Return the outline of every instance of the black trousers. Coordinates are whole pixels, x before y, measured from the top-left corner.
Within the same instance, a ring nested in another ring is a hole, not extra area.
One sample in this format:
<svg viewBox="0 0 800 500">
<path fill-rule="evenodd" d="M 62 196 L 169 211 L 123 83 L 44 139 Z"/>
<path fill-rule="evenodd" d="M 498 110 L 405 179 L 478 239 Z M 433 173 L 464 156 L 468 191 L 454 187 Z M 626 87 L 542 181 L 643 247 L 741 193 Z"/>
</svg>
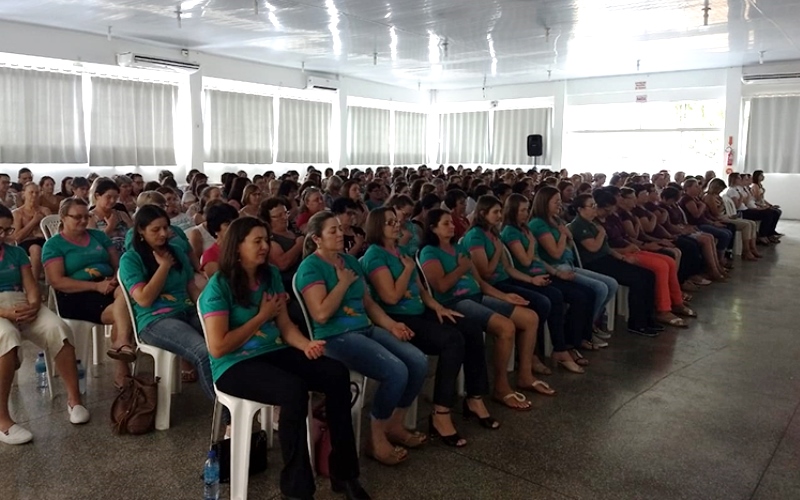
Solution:
<svg viewBox="0 0 800 500">
<path fill-rule="evenodd" d="M 655 276 L 653 272 L 646 269 L 615 258 L 609 254 L 603 257 L 585 264 L 584 267 L 590 270 L 613 277 L 621 285 L 629 287 L 628 304 L 629 312 L 628 327 L 632 329 L 641 329 L 654 324 L 655 312 Z"/>
<path fill-rule="evenodd" d="M 702 250 L 700 245 L 695 239 L 681 235 L 674 242 L 675 246 L 682 252 L 681 264 L 678 270 L 678 280 L 682 283 L 692 276 L 702 273 L 705 268 L 704 259 L 702 255 Z"/>
<path fill-rule="evenodd" d="M 282 407 L 278 432 L 284 466 L 281 472 L 281 490 L 284 495 L 303 498 L 313 495 L 316 486 L 309 459 L 307 437 L 308 391 L 319 392 L 325 394 L 327 423 L 330 431 L 332 449 L 329 459 L 329 465 L 332 477 L 342 480 L 356 479 L 360 473 L 351 418 L 351 395 L 348 370 L 341 362 L 325 357 L 310 361 L 303 352 L 293 348 L 286 348 L 241 361 L 228 368 L 215 383 L 221 391 L 233 396 Z"/>
<path fill-rule="evenodd" d="M 465 389 L 468 396 L 481 396 L 487 394 L 489 389 L 485 344 L 481 325 L 469 321 L 465 318 L 458 318 L 455 324 L 446 319 L 441 324 L 434 311 L 427 309 L 420 315 L 389 314 L 392 319 L 406 324 L 416 334 L 410 342 L 427 355 L 435 355 L 439 357 L 435 376 L 433 399 L 434 404 L 449 408 L 454 407 L 457 397 L 456 388 L 458 374 L 463 364 Z"/>
<path fill-rule="evenodd" d="M 780 216 L 780 214 L 774 210 L 766 209 L 762 210 L 752 209 L 748 209 L 741 212 L 744 219 L 756 221 L 760 221 L 758 236 L 761 237 L 768 237 L 776 234 L 775 230 Z"/>
</svg>

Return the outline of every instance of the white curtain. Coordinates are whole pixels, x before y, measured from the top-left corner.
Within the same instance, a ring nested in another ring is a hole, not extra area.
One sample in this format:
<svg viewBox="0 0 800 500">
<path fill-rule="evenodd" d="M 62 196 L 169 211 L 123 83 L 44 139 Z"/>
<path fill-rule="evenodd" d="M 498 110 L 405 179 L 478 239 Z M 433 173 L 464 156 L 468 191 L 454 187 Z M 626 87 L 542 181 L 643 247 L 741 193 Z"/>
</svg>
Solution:
<svg viewBox="0 0 800 500">
<path fill-rule="evenodd" d="M 493 131 L 493 156 L 492 163 L 496 165 L 526 165 L 531 163 L 531 159 L 527 155 L 527 136 L 531 134 L 539 134 L 543 136 L 544 156 L 536 160 L 538 164 L 550 165 L 549 145 L 552 108 L 499 110 L 494 112 Z"/>
<path fill-rule="evenodd" d="M 90 147 L 89 162 L 91 166 L 167 166 L 176 164 L 173 123 L 177 96 L 177 86 L 165 84 L 92 77 L 92 102 Z"/>
<path fill-rule="evenodd" d="M 76 75 L 11 68 L 0 68 L 0 163 L 86 163 L 86 143 L 84 131 L 81 77 Z"/>
<path fill-rule="evenodd" d="M 329 141 L 331 122 L 332 107 L 330 103 L 281 98 L 279 102 L 278 149 L 278 156 L 277 161 L 281 163 L 297 163 L 326 164 L 330 162 Z"/>
<path fill-rule="evenodd" d="M 745 163 L 746 171 L 762 170 L 767 173 L 800 173 L 800 96 L 778 96 L 774 97 L 758 97 L 751 100 Z"/>
<path fill-rule="evenodd" d="M 349 165 L 388 165 L 390 161 L 390 110 L 353 106 L 348 106 L 347 140 Z"/>
<path fill-rule="evenodd" d="M 259 164 L 271 164 L 273 160 L 273 150 L 272 146 L 274 125 L 273 97 L 205 89 L 206 106 L 205 123 L 207 128 L 206 161 L 214 163 Z"/>
<path fill-rule="evenodd" d="M 395 116 L 394 159 L 393 163 L 396 165 L 419 165 L 425 163 L 426 151 L 427 121 L 427 115 L 423 113 L 396 111 Z"/>
<path fill-rule="evenodd" d="M 489 111 L 476 112 L 454 113 L 440 115 L 439 132 L 439 163 L 446 164 L 472 164 L 485 163 L 488 157 L 489 125 L 488 127 Z"/>
</svg>

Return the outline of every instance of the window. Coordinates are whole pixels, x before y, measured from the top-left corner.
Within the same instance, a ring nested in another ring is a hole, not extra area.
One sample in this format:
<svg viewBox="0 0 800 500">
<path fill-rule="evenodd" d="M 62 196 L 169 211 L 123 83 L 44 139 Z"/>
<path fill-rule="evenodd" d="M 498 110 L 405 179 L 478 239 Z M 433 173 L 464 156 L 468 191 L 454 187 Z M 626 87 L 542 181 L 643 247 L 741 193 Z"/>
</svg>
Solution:
<svg viewBox="0 0 800 500">
<path fill-rule="evenodd" d="M 423 113 L 400 111 L 395 111 L 394 164 L 407 166 L 424 164 L 426 160 L 427 115 Z"/>
<path fill-rule="evenodd" d="M 745 156 L 746 171 L 762 170 L 768 173 L 800 173 L 800 141 L 798 141 L 798 130 L 800 130 L 800 96 L 771 96 L 769 97 L 754 97 L 750 102 L 750 111 L 747 132 L 747 144 Z"/>
<path fill-rule="evenodd" d="M 475 164 L 487 162 L 489 142 L 489 111 L 480 111 L 478 112 L 452 113 L 439 115 L 439 163 L 446 164 Z"/>
<path fill-rule="evenodd" d="M 274 126 L 273 97 L 207 89 L 205 91 L 206 104 L 205 117 L 207 130 L 206 161 L 214 163 L 255 164 L 271 164 L 273 160 L 273 138 Z"/>
<path fill-rule="evenodd" d="M 348 106 L 348 129 L 347 133 L 348 143 L 348 164 L 353 165 L 388 165 L 390 161 L 390 110 L 353 106 Z"/>
<path fill-rule="evenodd" d="M 279 102 L 278 149 L 278 156 L 277 161 L 283 163 L 299 163 L 326 164 L 330 162 L 329 142 L 332 108 L 331 103 L 281 98 Z"/>
</svg>

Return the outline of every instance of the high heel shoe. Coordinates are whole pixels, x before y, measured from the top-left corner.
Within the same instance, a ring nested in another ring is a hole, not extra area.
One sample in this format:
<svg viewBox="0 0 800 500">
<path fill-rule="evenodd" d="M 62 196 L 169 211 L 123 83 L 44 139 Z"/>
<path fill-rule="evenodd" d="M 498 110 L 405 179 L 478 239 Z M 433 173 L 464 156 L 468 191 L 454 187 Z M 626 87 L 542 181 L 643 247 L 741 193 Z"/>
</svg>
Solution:
<svg viewBox="0 0 800 500">
<path fill-rule="evenodd" d="M 462 409 L 464 420 L 468 420 L 474 417 L 477 418 L 479 424 L 486 429 L 495 430 L 500 429 L 500 423 L 495 419 L 490 416 L 484 417 L 480 417 L 468 407 L 468 398 L 479 400 L 483 398 L 479 397 L 468 397 L 463 400 Z"/>
<path fill-rule="evenodd" d="M 445 445 L 458 448 L 466 446 L 467 441 L 456 432 L 450 435 L 442 435 L 435 426 L 433 420 L 434 414 L 438 415 L 447 415 L 451 413 L 450 410 L 442 411 L 434 410 L 433 414 L 429 415 L 428 421 L 429 427 L 429 435 L 431 439 L 436 438 L 440 438 Z"/>
</svg>

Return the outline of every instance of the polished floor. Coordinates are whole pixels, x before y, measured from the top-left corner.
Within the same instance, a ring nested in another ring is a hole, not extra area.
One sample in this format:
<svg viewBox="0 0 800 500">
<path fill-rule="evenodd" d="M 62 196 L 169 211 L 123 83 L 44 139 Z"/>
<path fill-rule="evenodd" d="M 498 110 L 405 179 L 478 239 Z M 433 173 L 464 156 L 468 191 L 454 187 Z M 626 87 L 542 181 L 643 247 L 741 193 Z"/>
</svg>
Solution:
<svg viewBox="0 0 800 500">
<path fill-rule="evenodd" d="M 436 443 L 413 453 L 410 462 L 389 469 L 363 458 L 362 481 L 376 499 L 740 499 L 778 500 L 800 498 L 800 374 L 800 335 L 798 312 L 800 289 L 800 223 L 787 223 L 778 228 L 787 234 L 782 244 L 767 250 L 761 263 L 738 263 L 732 280 L 697 293 L 693 305 L 702 316 L 687 330 L 666 332 L 656 339 L 637 337 L 618 328 L 610 348 L 590 355 L 591 365 L 588 375 L 571 375 L 560 371 L 546 379 L 560 392 L 556 398 L 534 397 L 534 411 L 517 414 L 494 405 L 490 409 L 503 423 L 502 430 L 491 432 L 457 418 L 457 424 L 470 444 L 459 451 Z M 0 445 L 0 499 L 197 499 L 202 498 L 201 469 L 209 439 L 211 406 L 194 385 L 173 398 L 172 429 L 138 437 L 111 435 L 108 412 L 114 393 L 106 364 L 102 378 L 90 379 L 87 406 L 93 414 L 90 424 L 80 427 L 69 425 L 63 388 L 53 402 L 33 389 L 32 360 L 36 352 L 26 343 L 25 361 L 11 399 L 12 415 L 35 434 L 34 443 L 17 447 Z M 279 498 L 277 483 L 281 455 L 271 450 L 269 471 L 250 480 L 250 498 L 265 499 Z M 319 480 L 317 499 L 336 498 L 325 481 Z M 430 406 L 426 400 L 420 408 L 420 426 Z"/>
</svg>

